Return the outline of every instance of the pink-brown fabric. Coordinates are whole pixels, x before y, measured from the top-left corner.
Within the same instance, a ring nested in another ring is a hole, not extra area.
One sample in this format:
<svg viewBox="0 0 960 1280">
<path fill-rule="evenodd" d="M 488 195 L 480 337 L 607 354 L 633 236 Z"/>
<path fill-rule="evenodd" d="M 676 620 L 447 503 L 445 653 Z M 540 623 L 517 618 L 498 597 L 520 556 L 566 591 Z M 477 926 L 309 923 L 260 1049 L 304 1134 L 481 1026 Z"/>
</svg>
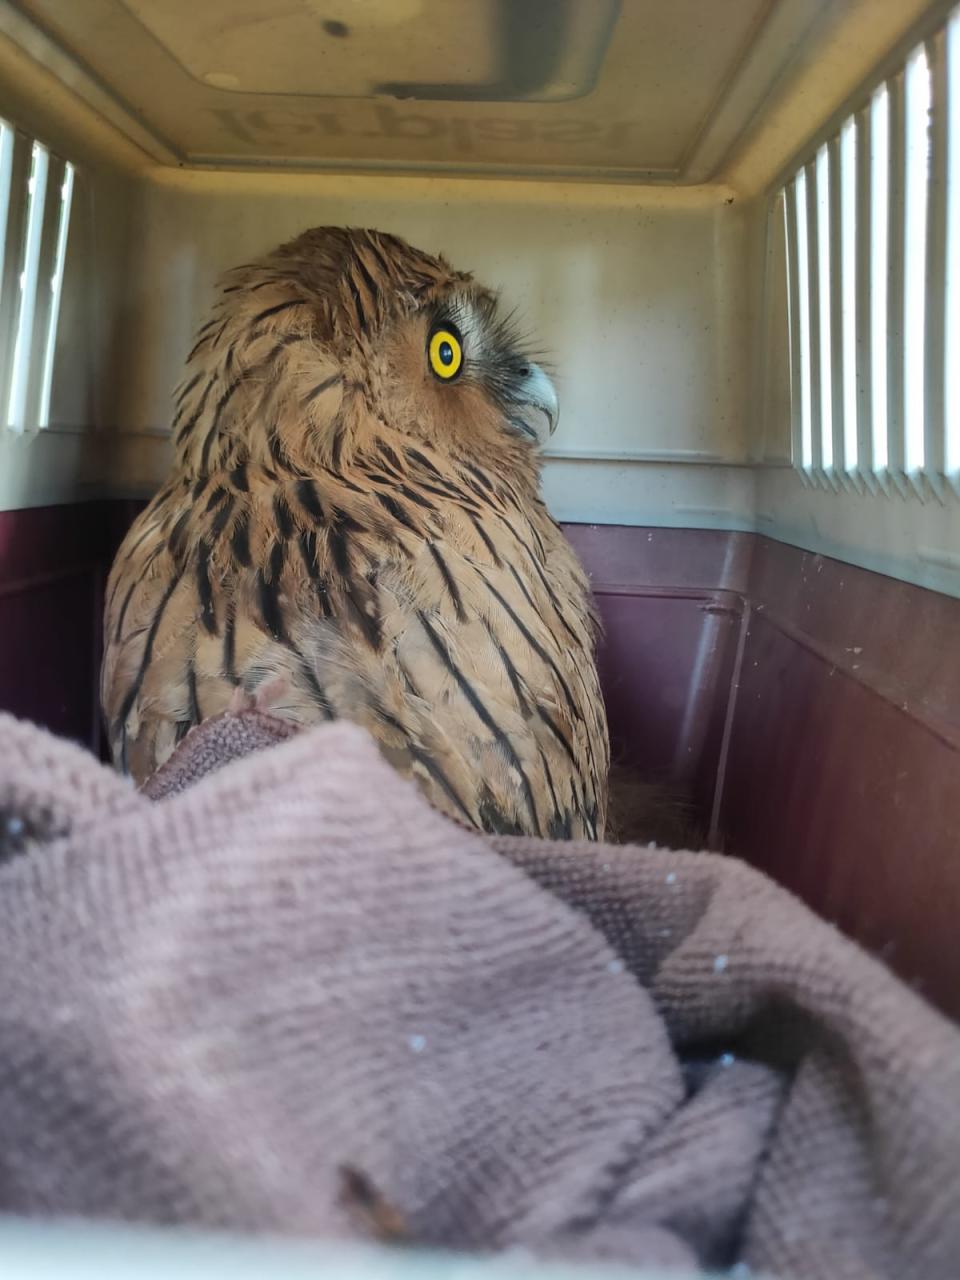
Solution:
<svg viewBox="0 0 960 1280">
<path fill-rule="evenodd" d="M 291 738 L 301 730 L 296 723 L 263 713 L 254 708 L 238 714 L 220 716 L 203 723 L 188 734 L 171 757 L 153 773 L 140 790 L 151 800 L 160 800 L 183 791 L 200 779 L 235 760 Z"/>
<path fill-rule="evenodd" d="M 522 1244 L 546 1255 L 710 1268 L 738 1262 L 800 1280 L 955 1280 L 960 1260 L 960 1033 L 870 959 L 756 872 L 719 856 L 476 837 L 438 816 L 386 765 L 360 729 L 336 723 L 254 751 L 285 732 L 242 715 L 209 722 L 187 736 L 150 801 L 75 747 L 8 718 L 0 718 L 0 1147 L 0 1211 L 97 1216 L 343 1237 L 377 1232 L 424 1244 L 490 1249 Z"/>
</svg>

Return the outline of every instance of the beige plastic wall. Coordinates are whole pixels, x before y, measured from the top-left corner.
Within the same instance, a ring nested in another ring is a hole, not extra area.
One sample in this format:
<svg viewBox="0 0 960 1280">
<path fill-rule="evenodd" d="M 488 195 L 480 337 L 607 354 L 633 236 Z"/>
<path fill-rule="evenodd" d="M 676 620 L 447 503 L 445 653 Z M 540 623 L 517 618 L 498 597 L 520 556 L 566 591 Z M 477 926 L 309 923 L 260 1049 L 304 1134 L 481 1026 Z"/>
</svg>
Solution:
<svg viewBox="0 0 960 1280">
<path fill-rule="evenodd" d="M 124 444 L 113 459 L 112 480 L 143 492 L 164 473 L 170 390 L 178 379 L 194 328 L 204 320 L 218 272 L 261 253 L 310 225 L 347 223 L 371 226 L 402 235 L 500 288 L 557 367 L 562 412 L 546 469 L 547 493 L 559 517 L 576 520 L 741 525 L 751 520 L 752 488 L 748 393 L 750 365 L 746 331 L 748 275 L 744 216 L 725 187 L 655 188 L 504 181 L 207 173 L 166 171 L 141 186 L 137 214 L 137 265 L 127 284 L 124 371 L 116 426 Z"/>
</svg>

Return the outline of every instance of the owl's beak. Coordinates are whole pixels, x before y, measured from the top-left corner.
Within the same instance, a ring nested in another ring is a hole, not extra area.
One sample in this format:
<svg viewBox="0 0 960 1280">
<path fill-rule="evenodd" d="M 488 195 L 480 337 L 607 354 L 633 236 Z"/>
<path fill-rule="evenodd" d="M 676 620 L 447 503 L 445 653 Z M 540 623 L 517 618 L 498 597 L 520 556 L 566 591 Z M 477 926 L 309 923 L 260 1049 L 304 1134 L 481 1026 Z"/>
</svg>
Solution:
<svg viewBox="0 0 960 1280">
<path fill-rule="evenodd" d="M 524 431 L 542 445 L 556 430 L 559 414 L 559 403 L 557 393 L 552 380 L 539 365 L 531 362 L 526 367 L 526 371 L 521 385 L 518 389 L 518 399 L 523 407 L 536 411 L 530 415 L 524 414 L 523 425 Z"/>
</svg>

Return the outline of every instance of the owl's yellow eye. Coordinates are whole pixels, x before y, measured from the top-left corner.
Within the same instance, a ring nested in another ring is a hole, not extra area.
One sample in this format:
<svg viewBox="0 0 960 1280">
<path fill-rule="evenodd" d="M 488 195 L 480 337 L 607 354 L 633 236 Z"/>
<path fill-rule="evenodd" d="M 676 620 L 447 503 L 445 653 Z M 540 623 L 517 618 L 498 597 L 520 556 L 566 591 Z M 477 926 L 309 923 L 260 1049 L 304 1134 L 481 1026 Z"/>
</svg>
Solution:
<svg viewBox="0 0 960 1280">
<path fill-rule="evenodd" d="M 442 326 L 432 332 L 428 346 L 428 352 L 431 369 L 436 376 L 443 381 L 450 381 L 457 377 L 462 368 L 463 358 L 462 344 L 456 333 L 450 327 Z"/>
</svg>

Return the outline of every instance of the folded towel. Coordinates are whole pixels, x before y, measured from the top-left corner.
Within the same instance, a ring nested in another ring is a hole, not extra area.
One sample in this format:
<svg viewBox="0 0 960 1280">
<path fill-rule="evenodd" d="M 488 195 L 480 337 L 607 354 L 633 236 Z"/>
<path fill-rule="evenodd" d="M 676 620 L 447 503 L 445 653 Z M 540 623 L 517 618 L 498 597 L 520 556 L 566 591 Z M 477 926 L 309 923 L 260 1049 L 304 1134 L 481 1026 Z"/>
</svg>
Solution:
<svg viewBox="0 0 960 1280">
<path fill-rule="evenodd" d="M 960 1032 L 861 951 L 759 874 L 729 857 L 476 836 L 433 812 L 357 727 L 338 723 L 298 734 L 250 712 L 210 721 L 191 732 L 145 796 L 72 745 L 0 716 L 0 1211 L 99 1217 L 493 1250 L 520 1245 L 546 1256 L 694 1267 L 742 1264 L 802 1280 L 955 1280 L 960 1260 Z"/>
</svg>

